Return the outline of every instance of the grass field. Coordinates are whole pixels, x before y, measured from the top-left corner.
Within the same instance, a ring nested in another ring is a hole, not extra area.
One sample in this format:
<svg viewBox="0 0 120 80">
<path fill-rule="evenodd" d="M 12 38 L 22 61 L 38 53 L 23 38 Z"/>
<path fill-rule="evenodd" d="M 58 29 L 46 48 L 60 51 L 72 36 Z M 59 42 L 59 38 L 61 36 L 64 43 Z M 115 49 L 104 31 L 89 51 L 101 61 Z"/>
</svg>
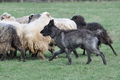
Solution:
<svg viewBox="0 0 120 80">
<path fill-rule="evenodd" d="M 51 53 L 49 51 L 44 53 L 44 54 L 47 59 L 45 60 L 43 60 L 37 57 L 38 58 L 31 58 L 29 54 L 27 54 L 26 62 L 18 61 L 18 57 L 14 59 L 10 60 L 7 60 L 0 62 L 0 80 L 119 80 L 120 78 L 120 59 L 119 55 L 120 51 L 120 24 L 120 2 L 71 2 L 73 3 L 67 2 L 63 2 L 65 3 L 0 3 L 0 15 L 1 15 L 5 12 L 7 12 L 16 17 L 16 18 L 32 14 L 33 13 L 41 13 L 45 11 L 49 12 L 50 13 L 52 17 L 61 18 L 70 18 L 74 15 L 79 14 L 85 17 L 85 18 L 87 22 L 97 22 L 101 23 L 108 32 L 111 37 L 113 41 L 113 46 L 118 54 L 118 56 L 115 56 L 112 51 L 109 47 L 105 45 L 101 45 L 100 50 L 105 54 L 107 62 L 107 65 L 103 65 L 102 60 L 99 56 L 92 55 L 92 62 L 88 65 L 85 64 L 87 60 L 87 56 L 80 55 L 82 54 L 82 50 L 78 47 L 77 52 L 79 53 L 79 57 L 77 60 L 73 54 L 72 55 L 72 65 L 66 65 L 68 61 L 64 54 L 59 55 L 59 58 L 54 60 L 50 62 L 47 60 L 51 57 Z M 56 51 L 60 49 L 56 47 Z"/>
</svg>

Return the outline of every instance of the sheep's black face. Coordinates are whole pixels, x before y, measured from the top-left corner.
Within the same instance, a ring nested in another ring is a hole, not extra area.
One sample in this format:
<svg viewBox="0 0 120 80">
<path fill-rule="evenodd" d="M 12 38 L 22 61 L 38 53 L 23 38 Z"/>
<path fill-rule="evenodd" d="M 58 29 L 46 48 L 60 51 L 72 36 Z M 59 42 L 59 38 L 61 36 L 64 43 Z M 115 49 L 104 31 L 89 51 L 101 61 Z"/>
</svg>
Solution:
<svg viewBox="0 0 120 80">
<path fill-rule="evenodd" d="M 39 14 L 31 14 L 29 17 L 28 23 L 32 22 L 39 18 L 41 15 Z"/>
<path fill-rule="evenodd" d="M 42 31 L 40 33 L 44 36 L 49 36 L 50 35 L 49 26 L 47 24 Z"/>
</svg>

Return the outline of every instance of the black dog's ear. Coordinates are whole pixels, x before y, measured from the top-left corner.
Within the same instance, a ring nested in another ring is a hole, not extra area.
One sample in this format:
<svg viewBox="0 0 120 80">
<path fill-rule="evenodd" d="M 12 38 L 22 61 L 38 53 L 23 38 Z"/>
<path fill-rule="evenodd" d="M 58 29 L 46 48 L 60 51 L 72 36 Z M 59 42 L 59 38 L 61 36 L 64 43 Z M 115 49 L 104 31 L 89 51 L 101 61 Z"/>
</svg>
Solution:
<svg viewBox="0 0 120 80">
<path fill-rule="evenodd" d="M 54 26 L 54 20 L 52 20 L 54 19 L 50 20 L 49 24 L 48 24 L 50 27 Z"/>
</svg>

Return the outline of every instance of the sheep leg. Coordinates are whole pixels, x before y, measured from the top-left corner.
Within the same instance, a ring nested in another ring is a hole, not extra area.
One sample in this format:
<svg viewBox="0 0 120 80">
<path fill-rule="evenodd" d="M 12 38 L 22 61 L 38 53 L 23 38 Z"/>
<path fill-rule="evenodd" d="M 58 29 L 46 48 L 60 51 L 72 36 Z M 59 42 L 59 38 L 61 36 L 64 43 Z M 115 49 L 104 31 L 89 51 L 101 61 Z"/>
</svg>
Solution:
<svg viewBox="0 0 120 80">
<path fill-rule="evenodd" d="M 56 55 L 57 56 L 59 54 L 61 54 L 65 52 L 64 50 L 60 50 L 56 52 L 55 52 L 49 60 L 50 61 L 54 59 Z"/>
<path fill-rule="evenodd" d="M 3 54 L 0 54 L 0 58 L 1 58 Z"/>
<path fill-rule="evenodd" d="M 41 51 L 38 51 L 39 57 L 44 60 L 45 59 L 46 59 Z"/>
<path fill-rule="evenodd" d="M 47 49 L 53 54 L 54 53 L 54 49 Z"/>
<path fill-rule="evenodd" d="M 24 63 L 26 61 L 25 58 L 26 60 L 25 56 L 25 52 L 23 48 L 22 47 L 18 47 L 18 49 L 21 53 L 21 58 L 19 59 L 23 60 Z"/>
<path fill-rule="evenodd" d="M 0 60 L 1 61 L 5 60 L 6 56 L 6 54 L 3 54 Z"/>
<path fill-rule="evenodd" d="M 13 59 L 17 54 L 17 50 L 13 51 L 15 50 L 10 50 L 10 58 Z"/>
<path fill-rule="evenodd" d="M 117 56 L 118 55 L 115 51 L 111 44 L 109 44 L 109 46 L 112 50 L 115 55 Z"/>
<path fill-rule="evenodd" d="M 49 49 L 48 49 L 52 54 L 53 56 L 55 49 L 54 47 L 56 46 L 53 46 Z M 55 56 L 55 58 L 58 58 L 58 56 Z"/>
<path fill-rule="evenodd" d="M 31 57 L 37 57 L 37 54 L 39 53 L 34 53 L 36 54 L 32 54 Z"/>
<path fill-rule="evenodd" d="M 23 58 L 23 62 L 27 61 L 24 59 L 26 59 L 25 56 L 25 52 L 22 50 L 21 52 L 20 50 L 22 57 L 21 61 Z"/>
</svg>

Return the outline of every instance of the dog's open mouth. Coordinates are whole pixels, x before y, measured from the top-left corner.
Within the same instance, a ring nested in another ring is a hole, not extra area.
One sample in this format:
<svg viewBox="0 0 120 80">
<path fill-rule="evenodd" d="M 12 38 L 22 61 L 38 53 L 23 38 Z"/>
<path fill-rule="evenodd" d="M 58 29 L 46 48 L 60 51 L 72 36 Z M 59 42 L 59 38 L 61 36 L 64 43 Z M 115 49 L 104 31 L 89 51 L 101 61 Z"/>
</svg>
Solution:
<svg viewBox="0 0 120 80">
<path fill-rule="evenodd" d="M 49 36 L 45 33 L 40 33 L 44 36 Z"/>
</svg>

